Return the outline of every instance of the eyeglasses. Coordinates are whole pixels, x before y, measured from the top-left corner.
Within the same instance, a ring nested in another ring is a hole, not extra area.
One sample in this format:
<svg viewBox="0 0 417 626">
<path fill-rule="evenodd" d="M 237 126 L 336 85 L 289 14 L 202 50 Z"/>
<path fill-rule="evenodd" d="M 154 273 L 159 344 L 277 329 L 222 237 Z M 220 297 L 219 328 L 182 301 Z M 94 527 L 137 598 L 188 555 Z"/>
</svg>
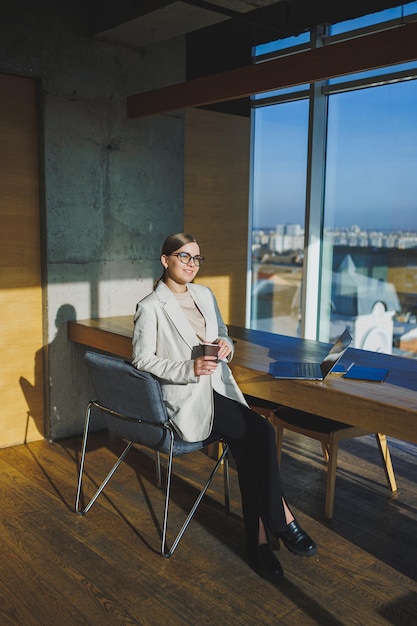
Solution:
<svg viewBox="0 0 417 626">
<path fill-rule="evenodd" d="M 192 260 L 196 267 L 200 267 L 204 261 L 204 257 L 199 255 L 193 256 L 192 256 L 188 253 L 184 252 L 180 252 L 178 253 L 174 253 L 168 256 L 177 256 L 181 263 L 185 264 L 189 264 Z"/>
</svg>

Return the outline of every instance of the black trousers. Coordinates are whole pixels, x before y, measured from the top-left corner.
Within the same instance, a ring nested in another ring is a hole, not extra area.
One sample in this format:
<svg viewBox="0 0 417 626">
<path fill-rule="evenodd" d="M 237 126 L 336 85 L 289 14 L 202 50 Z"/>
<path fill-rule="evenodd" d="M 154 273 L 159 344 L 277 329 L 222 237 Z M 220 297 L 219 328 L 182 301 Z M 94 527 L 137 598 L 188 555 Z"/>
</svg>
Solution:
<svg viewBox="0 0 417 626">
<path fill-rule="evenodd" d="M 257 413 L 238 402 L 220 395 L 214 392 L 214 414 L 213 433 L 225 439 L 235 460 L 240 487 L 248 557 L 250 561 L 256 562 L 259 527 L 259 517 L 263 521 L 266 531 L 274 534 L 284 531 L 286 527 L 285 515 L 282 503 L 282 492 L 280 474 L 276 450 L 274 430 L 269 422 Z"/>
</svg>

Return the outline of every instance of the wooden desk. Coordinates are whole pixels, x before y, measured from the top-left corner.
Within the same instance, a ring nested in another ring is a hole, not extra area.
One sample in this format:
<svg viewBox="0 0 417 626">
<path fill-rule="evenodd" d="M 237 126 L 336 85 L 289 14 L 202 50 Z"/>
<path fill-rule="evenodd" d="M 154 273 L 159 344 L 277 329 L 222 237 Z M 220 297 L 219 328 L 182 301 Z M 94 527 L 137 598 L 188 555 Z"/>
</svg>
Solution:
<svg viewBox="0 0 417 626">
<path fill-rule="evenodd" d="M 389 368 L 389 374 L 384 383 L 374 383 L 363 381 L 346 380 L 336 375 L 331 375 L 324 381 L 310 381 L 276 380 L 268 373 L 270 364 L 276 360 L 321 360 L 328 348 L 328 344 L 230 326 L 229 331 L 231 337 L 237 340 L 235 355 L 231 365 L 233 373 L 243 392 L 284 405 L 361 427 L 370 432 L 380 432 L 410 442 L 417 443 L 417 360 L 349 348 L 341 362 L 348 366 L 353 360 L 357 364 Z M 68 338 L 83 345 L 130 359 L 133 316 L 68 322 Z"/>
<path fill-rule="evenodd" d="M 132 357 L 133 316 L 128 316 L 94 319 L 90 319 L 79 321 L 69 321 L 67 327 L 67 335 L 69 339 L 77 343 L 122 357 L 130 360 Z"/>
</svg>

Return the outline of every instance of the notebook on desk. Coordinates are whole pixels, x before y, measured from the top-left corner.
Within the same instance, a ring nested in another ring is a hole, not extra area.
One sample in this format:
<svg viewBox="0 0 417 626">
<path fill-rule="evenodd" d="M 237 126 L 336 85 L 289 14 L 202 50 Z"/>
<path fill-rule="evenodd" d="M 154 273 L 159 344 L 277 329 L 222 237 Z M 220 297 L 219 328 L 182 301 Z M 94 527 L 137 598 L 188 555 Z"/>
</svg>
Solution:
<svg viewBox="0 0 417 626">
<path fill-rule="evenodd" d="M 375 382 L 384 382 L 389 372 L 389 370 L 385 368 L 361 366 L 352 363 L 352 366 L 348 368 L 347 372 L 342 375 L 342 378 L 361 380 Z"/>
<path fill-rule="evenodd" d="M 327 354 L 321 362 L 300 362 L 278 361 L 272 364 L 270 373 L 277 379 L 324 380 L 340 360 L 352 341 L 352 337 L 346 328 L 335 342 Z"/>
</svg>

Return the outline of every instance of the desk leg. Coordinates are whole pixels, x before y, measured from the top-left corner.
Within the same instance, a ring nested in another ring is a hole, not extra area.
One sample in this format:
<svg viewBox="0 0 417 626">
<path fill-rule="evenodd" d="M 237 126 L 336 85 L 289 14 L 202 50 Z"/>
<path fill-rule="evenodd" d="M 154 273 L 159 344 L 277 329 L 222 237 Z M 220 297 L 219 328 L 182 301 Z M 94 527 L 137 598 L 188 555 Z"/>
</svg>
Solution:
<svg viewBox="0 0 417 626">
<path fill-rule="evenodd" d="M 397 488 L 396 481 L 389 450 L 386 435 L 379 433 L 375 433 L 377 443 L 380 453 L 388 485 L 392 492 L 396 492 Z"/>
<path fill-rule="evenodd" d="M 328 447 L 327 474 L 326 483 L 325 506 L 325 517 L 328 519 L 332 519 L 333 515 L 334 505 L 335 487 L 337 466 L 337 462 L 339 442 L 336 431 L 330 434 L 330 439 Z"/>
</svg>

